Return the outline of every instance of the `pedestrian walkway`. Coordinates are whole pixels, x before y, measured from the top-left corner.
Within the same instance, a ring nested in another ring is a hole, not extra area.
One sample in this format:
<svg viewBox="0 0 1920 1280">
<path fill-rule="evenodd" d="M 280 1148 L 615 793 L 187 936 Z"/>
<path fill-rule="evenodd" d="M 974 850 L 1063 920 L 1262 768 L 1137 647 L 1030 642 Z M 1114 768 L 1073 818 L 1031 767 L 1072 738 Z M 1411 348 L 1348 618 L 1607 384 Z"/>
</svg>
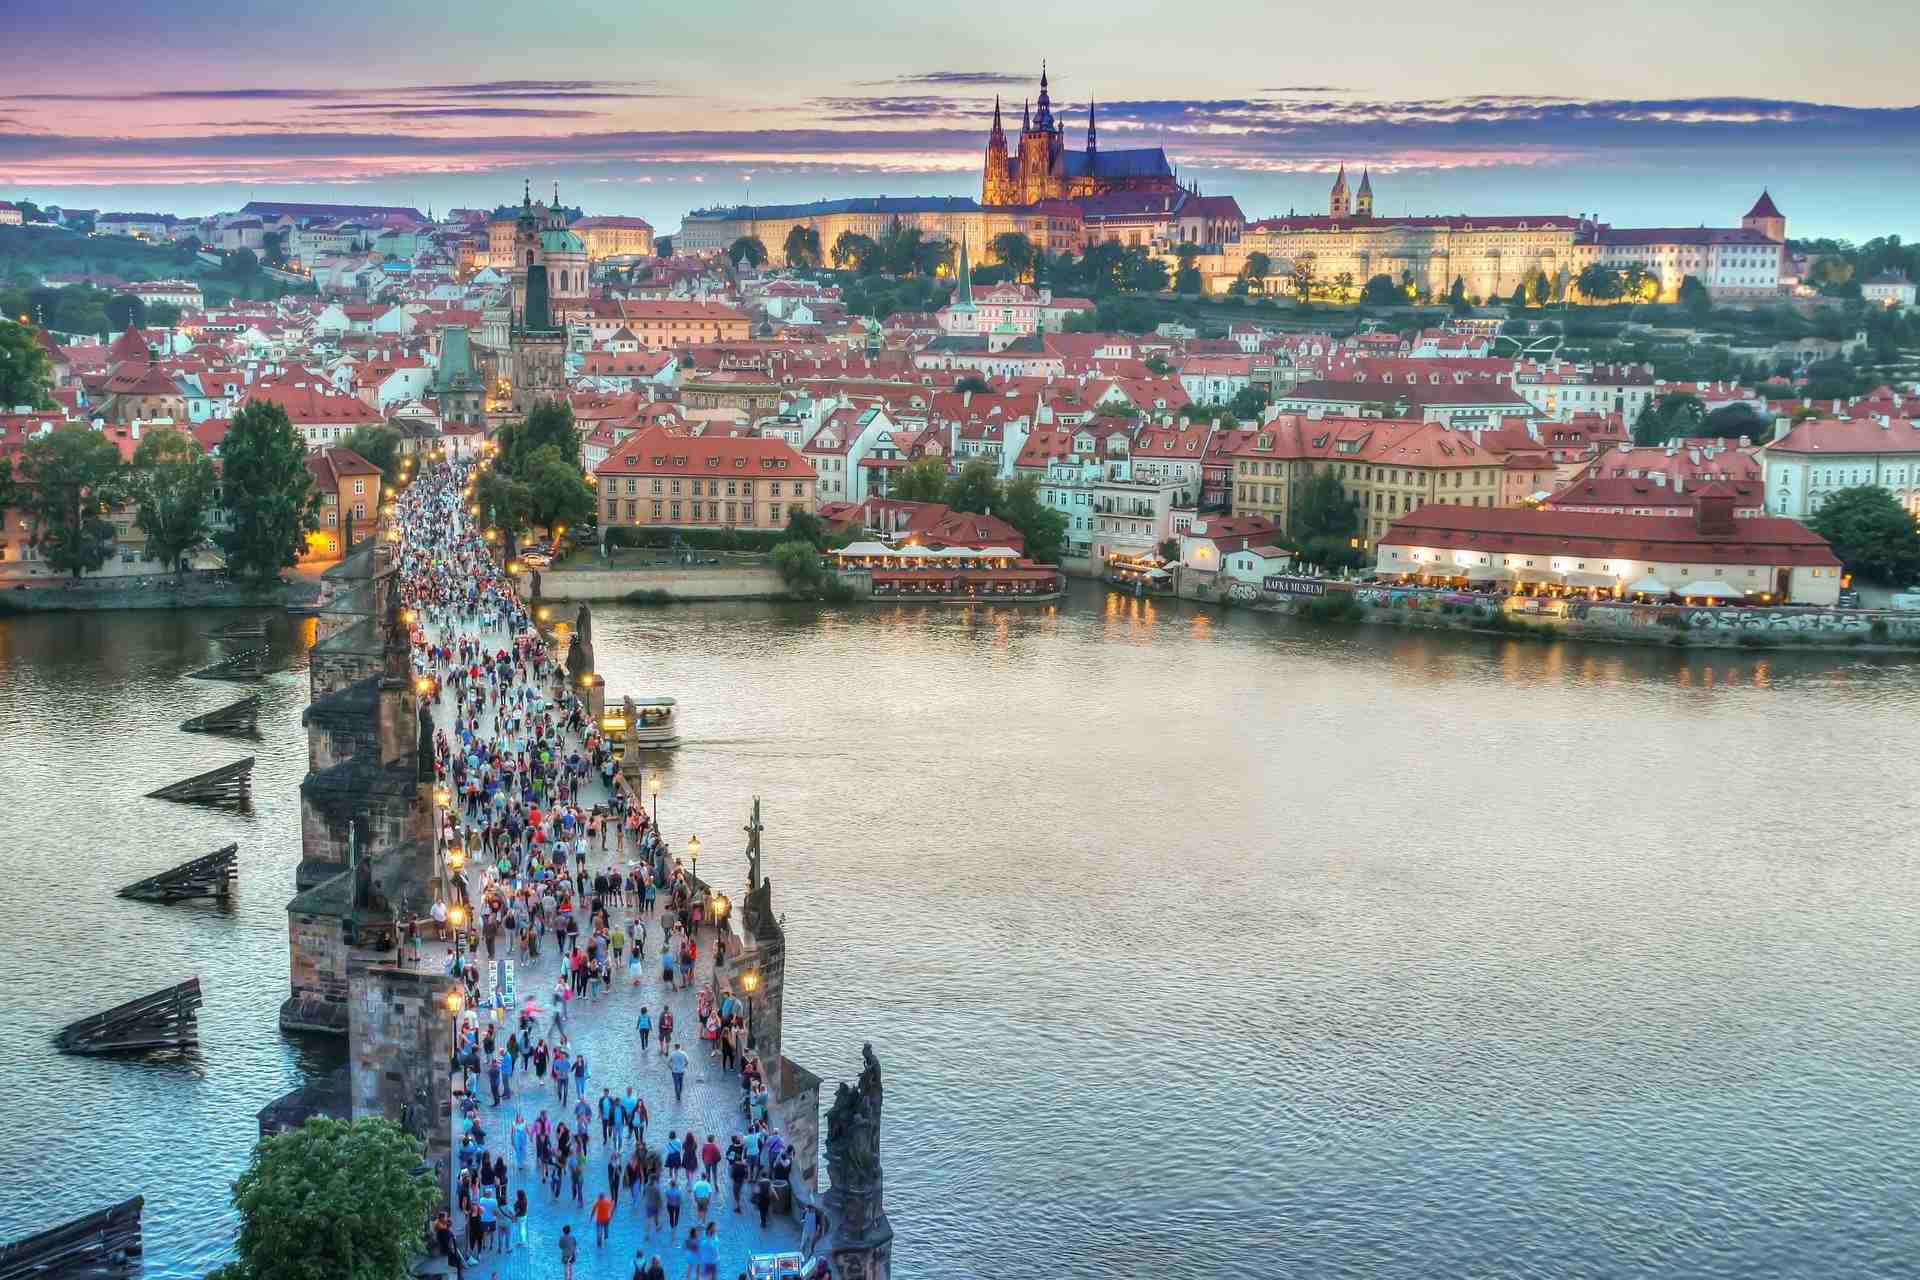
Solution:
<svg viewBox="0 0 1920 1280">
<path fill-rule="evenodd" d="M 712 931 L 702 927 L 693 982 L 669 990 L 660 973 L 665 894 L 647 916 L 629 893 L 626 905 L 609 907 L 611 922 L 635 933 L 628 921 L 638 919 L 643 958 L 637 987 L 624 963 L 615 965 L 611 990 L 571 1000 L 563 1031 L 571 1054 L 587 1059 L 586 1098 L 593 1111 L 580 1200 L 563 1177 L 558 1194 L 541 1181 L 530 1134 L 522 1156 L 513 1140 L 516 1117 L 531 1127 L 543 1110 L 554 1124 L 575 1119 L 573 1090 L 562 1105 L 555 1079 L 537 1077 L 530 1062 L 518 1065 L 507 1083 L 512 1095 L 493 1102 L 486 1072 L 473 1075 L 478 1117 L 488 1154 L 505 1157 L 509 1174 L 508 1207 L 523 1188 L 530 1204 L 524 1228 L 495 1231 L 494 1246 L 466 1266 L 469 1276 L 495 1280 L 560 1277 L 562 1227 L 578 1241 L 577 1277 L 629 1277 L 638 1263 L 657 1255 L 669 1280 L 694 1274 L 685 1244 L 690 1227 L 702 1224 L 685 1177 L 678 1231 L 648 1224 L 639 1191 L 620 1184 L 605 1243 L 598 1243 L 591 1214 L 597 1196 L 611 1188 L 597 1105 L 604 1089 L 618 1100 L 630 1090 L 647 1108 L 644 1142 L 657 1154 L 690 1131 L 702 1147 L 710 1137 L 722 1151 L 747 1128 L 745 1098 L 737 1074 L 723 1070 L 719 1055 L 699 1035 L 697 994 L 713 980 Z M 714 1176 L 715 1196 L 706 1218 L 717 1225 L 720 1278 L 745 1273 L 750 1255 L 799 1249 L 799 1223 L 776 1212 L 764 1225 L 750 1198 L 755 1183 L 748 1181 L 737 1209 L 724 1159 Z M 409 492 L 409 551 L 440 553 L 436 575 L 485 554 L 448 487 L 439 495 Z M 565 954 L 550 931 L 537 957 L 515 960 L 515 998 L 540 1005 L 539 1032 L 553 1045 L 561 1033 L 551 1026 L 555 984 L 563 976 Z M 514 630 L 457 609 L 420 609 L 416 623 L 426 645 L 454 645 L 462 638 L 480 641 L 488 651 L 514 650 Z M 645 1008 L 656 1026 L 663 1008 L 672 1009 L 676 1040 L 689 1058 L 683 1097 L 677 1098 L 667 1060 L 656 1037 L 642 1050 L 635 1020 Z M 458 695 L 445 687 L 430 703 L 437 729 L 457 745 Z M 608 790 L 597 771 L 590 772 L 575 801 L 583 812 L 608 801 Z M 607 852 L 589 855 L 589 871 L 635 868 L 636 849 L 617 858 L 609 839 Z M 425 515 L 431 509 L 448 514 L 449 546 L 434 550 L 415 545 L 439 520 Z M 467 1010 L 465 1021 L 491 1017 L 501 1040 L 516 1026 L 516 1010 Z M 482 902 L 482 858 L 474 856 L 463 871 L 469 903 Z M 477 740 L 491 743 L 500 732 L 495 703 L 482 710 Z M 451 945 L 427 941 L 425 962 L 446 964 Z M 555 756 L 583 747 L 580 734 L 566 730 Z M 476 959 L 483 969 L 482 992 L 492 989 L 484 945 Z M 514 955 L 513 943 L 503 935 L 496 950 L 500 959 Z M 616 1132 L 623 1165 L 631 1142 Z M 455 1135 L 464 1127 L 456 1105 Z"/>
</svg>

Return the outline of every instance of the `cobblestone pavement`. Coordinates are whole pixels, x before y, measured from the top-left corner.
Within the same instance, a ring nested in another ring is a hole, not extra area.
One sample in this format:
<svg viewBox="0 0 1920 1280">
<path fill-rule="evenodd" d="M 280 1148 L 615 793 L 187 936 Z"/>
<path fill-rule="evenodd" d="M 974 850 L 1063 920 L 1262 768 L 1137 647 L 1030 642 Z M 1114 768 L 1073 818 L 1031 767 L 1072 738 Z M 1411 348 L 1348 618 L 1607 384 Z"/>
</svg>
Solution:
<svg viewBox="0 0 1920 1280">
<path fill-rule="evenodd" d="M 670 991 L 660 977 L 661 917 L 658 905 L 651 917 L 641 917 L 645 956 L 639 986 L 632 986 L 624 964 L 617 966 L 613 991 L 574 1000 L 566 1019 L 570 1050 L 588 1057 L 588 1102 L 596 1104 L 603 1088 L 620 1098 L 630 1086 L 649 1111 L 644 1140 L 657 1151 L 691 1128 L 702 1145 L 710 1133 L 722 1149 L 744 1126 L 743 1090 L 697 1036 L 696 992 L 712 981 L 711 931 L 703 929 L 693 985 Z M 540 1182 L 530 1139 L 525 1165 L 515 1164 L 511 1130 L 517 1113 L 530 1126 L 543 1108 L 554 1122 L 572 1120 L 573 1096 L 562 1107 L 553 1081 L 535 1078 L 529 1066 L 512 1077 L 513 1097 L 492 1105 L 485 1075 L 474 1077 L 488 1151 L 505 1155 L 512 1176 L 508 1196 L 525 1187 L 530 1207 L 525 1246 L 485 1254 L 467 1271 L 473 1280 L 542 1280 L 563 1275 L 557 1243 L 564 1225 L 580 1240 L 576 1279 L 631 1276 L 636 1258 L 659 1254 L 670 1280 L 689 1275 L 684 1240 L 698 1218 L 688 1193 L 677 1234 L 668 1230 L 663 1211 L 660 1228 L 649 1230 L 640 1198 L 620 1192 L 607 1244 L 597 1246 L 589 1209 L 608 1181 L 596 1110 L 580 1204 L 564 1179 L 558 1196 Z M 764 1228 L 746 1195 L 736 1212 L 724 1161 L 716 1173 L 716 1196 L 708 1217 L 718 1224 L 721 1280 L 746 1272 L 751 1254 L 798 1250 L 800 1231 L 795 1219 L 775 1213 Z M 657 1024 L 663 1006 L 673 1009 L 676 1039 L 690 1056 L 683 1099 L 676 1101 L 670 1072 L 656 1035 L 643 1053 L 634 1024 L 643 1007 Z M 561 966 L 550 935 L 539 957 L 516 964 L 515 991 L 522 1002 L 530 994 L 548 1011 Z M 496 649 L 508 644 L 505 630 L 470 627 L 460 634 L 481 636 Z M 583 805 L 605 801 L 607 789 L 596 776 L 582 792 Z M 433 708 L 438 728 L 450 728 L 453 702 Z M 613 918 L 623 923 L 638 914 L 632 905 L 614 909 Z M 482 734 L 493 733 L 491 710 L 482 716 Z M 444 642 L 439 628 L 428 628 L 434 643 Z M 468 871 L 476 902 L 479 876 Z M 548 1016 L 540 1028 L 553 1044 Z M 610 848 L 601 864 L 611 866 L 616 857 Z"/>
</svg>

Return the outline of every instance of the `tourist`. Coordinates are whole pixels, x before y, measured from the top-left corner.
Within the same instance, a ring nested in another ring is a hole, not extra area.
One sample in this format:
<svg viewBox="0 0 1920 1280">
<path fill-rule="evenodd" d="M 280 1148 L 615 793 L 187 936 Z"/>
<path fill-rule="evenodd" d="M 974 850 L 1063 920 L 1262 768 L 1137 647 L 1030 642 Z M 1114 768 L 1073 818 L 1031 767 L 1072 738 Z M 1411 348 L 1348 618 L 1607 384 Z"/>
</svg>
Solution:
<svg viewBox="0 0 1920 1280">
<path fill-rule="evenodd" d="M 563 1280 L 573 1280 L 574 1265 L 577 1255 L 577 1241 L 572 1235 L 570 1225 L 563 1225 L 558 1243 L 558 1251 L 563 1265 Z"/>
<path fill-rule="evenodd" d="M 647 1235 L 659 1228 L 663 1203 L 662 1189 L 659 1180 L 650 1180 L 645 1183 L 644 1198 Z"/>
<path fill-rule="evenodd" d="M 816 1244 L 820 1243 L 824 1225 L 824 1220 L 817 1206 L 809 1205 L 804 1218 L 801 1246 L 802 1255 L 812 1255 Z"/>
<path fill-rule="evenodd" d="M 596 1247 L 604 1247 L 612 1218 L 614 1203 L 607 1192 L 602 1192 L 596 1199 L 592 1207 L 591 1215 L 596 1231 Z"/>
<path fill-rule="evenodd" d="M 691 1227 L 683 1245 L 686 1267 L 684 1274 L 685 1280 L 694 1280 L 697 1275 L 700 1251 L 700 1230 Z"/>
<path fill-rule="evenodd" d="M 688 1055 L 676 1043 L 668 1058 L 669 1066 L 673 1081 L 676 1103 L 682 1101 L 684 1089 L 685 1076 L 689 1061 Z"/>
<path fill-rule="evenodd" d="M 683 1199 L 681 1190 L 677 1182 L 669 1180 L 663 1192 L 669 1231 L 677 1229 Z"/>
</svg>

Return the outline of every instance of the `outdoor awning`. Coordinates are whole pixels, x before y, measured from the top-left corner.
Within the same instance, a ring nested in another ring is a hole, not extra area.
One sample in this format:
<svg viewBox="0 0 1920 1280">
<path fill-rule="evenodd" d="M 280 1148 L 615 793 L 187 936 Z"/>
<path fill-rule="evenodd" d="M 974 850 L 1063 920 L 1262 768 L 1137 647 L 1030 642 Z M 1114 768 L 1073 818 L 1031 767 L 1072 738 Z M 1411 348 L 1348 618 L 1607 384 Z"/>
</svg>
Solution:
<svg viewBox="0 0 1920 1280">
<path fill-rule="evenodd" d="M 1639 594 L 1659 596 L 1665 596 L 1673 594 L 1670 590 L 1656 578 L 1649 576 L 1636 581 L 1625 588 L 1628 595 Z"/>
<path fill-rule="evenodd" d="M 1744 593 L 1738 589 L 1718 580 L 1698 580 L 1687 584 L 1674 593 L 1684 597 L 1716 599 L 1740 599 Z"/>
<path fill-rule="evenodd" d="M 1489 565 L 1475 565 L 1461 567 L 1461 575 L 1469 581 L 1478 582 L 1488 582 L 1498 580 L 1501 571 Z"/>
<path fill-rule="evenodd" d="M 1532 582 L 1551 583 L 1560 581 L 1562 575 L 1555 570 L 1509 565 L 1501 568 L 1497 571 L 1500 579 L 1522 582 Z"/>
<path fill-rule="evenodd" d="M 1599 587 L 1612 588 L 1616 583 L 1616 579 L 1610 575 L 1588 571 L 1565 571 L 1564 578 L 1567 585 L 1578 587 Z"/>
</svg>

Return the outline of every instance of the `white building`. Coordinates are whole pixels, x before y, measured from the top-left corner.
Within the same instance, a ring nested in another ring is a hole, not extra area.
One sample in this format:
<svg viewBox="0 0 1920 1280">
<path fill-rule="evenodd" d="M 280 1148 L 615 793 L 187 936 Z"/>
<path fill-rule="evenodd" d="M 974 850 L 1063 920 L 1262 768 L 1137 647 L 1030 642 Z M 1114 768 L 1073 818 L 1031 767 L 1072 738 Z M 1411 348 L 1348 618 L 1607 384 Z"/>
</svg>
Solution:
<svg viewBox="0 0 1920 1280">
<path fill-rule="evenodd" d="M 1912 306 L 1916 303 L 1917 286 L 1902 273 L 1888 272 L 1861 282 L 1861 291 L 1863 300 L 1887 306 Z"/>
<path fill-rule="evenodd" d="M 1855 419 L 1814 419 L 1801 422 L 1759 452 L 1766 478 L 1767 510 L 1773 515 L 1804 520 L 1816 514 L 1834 491 L 1859 485 L 1877 485 L 1890 491 L 1901 505 L 1920 519 L 1920 422 L 1884 415 Z"/>
</svg>

